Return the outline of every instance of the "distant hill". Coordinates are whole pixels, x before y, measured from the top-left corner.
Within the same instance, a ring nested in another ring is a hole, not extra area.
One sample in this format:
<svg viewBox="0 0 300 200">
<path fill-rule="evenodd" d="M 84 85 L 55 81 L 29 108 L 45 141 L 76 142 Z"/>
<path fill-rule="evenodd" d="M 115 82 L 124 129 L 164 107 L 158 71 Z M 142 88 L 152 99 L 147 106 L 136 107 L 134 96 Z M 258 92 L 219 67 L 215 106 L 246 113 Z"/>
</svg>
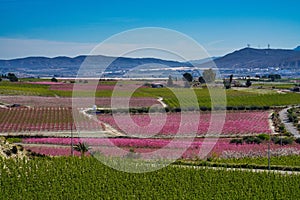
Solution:
<svg viewBox="0 0 300 200">
<path fill-rule="evenodd" d="M 295 48 L 294 51 L 300 51 L 300 46 L 299 46 Z"/>
<path fill-rule="evenodd" d="M 295 67 L 300 68 L 300 51 L 291 50 L 277 49 L 261 49 L 245 48 L 240 50 L 239 50 L 216 59 L 214 61 L 218 68 L 233 68 L 231 69 L 246 68 L 250 69 L 257 68 L 272 68 L 277 67 L 286 68 Z M 212 63 L 205 63 L 200 66 L 205 67 L 203 66 L 209 67 L 213 67 Z"/>
<path fill-rule="evenodd" d="M 0 60 L 0 74 L 11 72 L 15 73 L 19 76 L 49 77 L 53 76 L 66 77 L 75 77 L 79 69 L 83 62 L 94 68 L 92 69 L 106 68 L 107 73 L 104 75 L 107 77 L 126 77 L 127 73 L 132 71 L 133 68 L 140 66 L 144 66 L 146 68 L 136 74 L 142 74 L 142 77 L 149 75 L 153 77 L 168 77 L 170 71 L 166 70 L 162 65 L 171 67 L 175 67 L 179 75 L 190 70 L 192 74 L 196 72 L 190 66 L 195 66 L 199 68 L 214 68 L 215 64 L 220 70 L 221 76 L 226 77 L 231 74 L 242 76 L 248 75 L 252 76 L 257 75 L 266 75 L 272 73 L 277 73 L 287 77 L 300 77 L 300 47 L 295 48 L 294 50 L 278 49 L 262 49 L 246 48 L 238 50 L 221 57 L 215 57 L 187 62 L 183 62 L 171 61 L 153 58 L 131 58 L 121 57 L 117 58 L 113 57 L 98 55 L 100 56 L 78 56 L 73 58 L 67 57 L 57 57 L 53 58 L 41 57 L 31 57 L 8 60 Z M 88 77 L 92 72 L 88 70 L 84 72 Z M 157 69 L 151 71 L 152 67 Z M 101 74 L 100 72 L 95 75 Z"/>
<path fill-rule="evenodd" d="M 183 66 L 191 66 L 191 64 L 165 60 L 153 58 L 134 58 L 118 57 L 120 58 L 98 55 L 100 56 L 78 56 L 73 58 L 67 57 L 57 57 L 53 58 L 43 57 L 31 57 L 23 58 L 8 60 L 0 60 L 0 73 L 14 72 L 26 76 L 51 76 L 55 75 L 60 76 L 76 76 L 78 70 L 84 61 L 88 65 L 97 67 L 102 68 L 109 66 L 106 70 L 116 71 L 121 69 L 121 70 L 125 71 L 140 65 L 151 64 L 164 65 L 172 67 Z"/>
<path fill-rule="evenodd" d="M 205 63 L 210 62 L 218 58 L 219 57 L 210 57 L 206 58 L 197 60 L 190 60 L 189 63 L 197 65 L 197 64 L 201 64 Z"/>
</svg>

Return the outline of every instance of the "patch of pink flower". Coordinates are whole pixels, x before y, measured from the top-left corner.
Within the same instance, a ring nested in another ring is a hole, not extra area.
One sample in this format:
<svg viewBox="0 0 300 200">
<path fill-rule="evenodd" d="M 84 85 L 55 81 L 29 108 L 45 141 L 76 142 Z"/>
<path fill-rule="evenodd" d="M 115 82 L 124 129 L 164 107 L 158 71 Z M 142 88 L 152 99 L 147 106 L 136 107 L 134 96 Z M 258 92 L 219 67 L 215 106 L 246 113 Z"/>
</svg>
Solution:
<svg viewBox="0 0 300 200">
<path fill-rule="evenodd" d="M 223 158 L 261 157 L 267 157 L 268 145 L 267 143 L 257 144 L 248 144 L 238 145 L 229 143 L 230 139 L 222 138 L 223 139 L 218 139 L 216 143 L 211 143 L 211 141 L 207 141 L 202 138 L 197 138 L 191 142 L 184 139 L 173 141 L 170 139 L 142 139 L 120 138 L 113 138 L 109 139 L 103 138 L 74 138 L 72 143 L 84 142 L 88 144 L 94 151 L 98 150 L 105 155 L 116 156 L 124 155 L 124 151 L 119 151 L 111 147 L 118 147 L 128 152 L 130 148 L 133 148 L 135 152 L 143 154 L 155 151 L 159 149 L 163 149 L 162 154 L 160 154 L 160 158 L 173 158 L 183 151 L 182 158 L 196 158 L 199 156 L 199 152 L 208 145 L 213 148 L 208 155 L 209 156 L 213 155 Z M 48 145 L 62 145 L 66 146 L 71 144 L 71 138 L 27 138 L 22 141 L 24 143 L 32 143 L 41 145 L 37 152 L 48 151 L 47 155 L 63 155 L 63 150 L 66 151 L 65 155 L 69 155 L 67 148 L 65 149 L 61 149 L 61 151 L 53 150 L 53 154 L 51 154 L 51 149 Z M 296 155 L 300 155 L 300 144 L 295 144 L 283 146 L 270 143 L 271 156 Z M 149 158 L 150 154 L 145 154 L 145 158 Z M 46 148 L 45 151 L 41 149 Z M 61 152 L 60 154 L 56 152 Z M 203 145 L 205 141 L 205 145 Z"/>
<path fill-rule="evenodd" d="M 206 134 L 209 128 L 211 119 L 219 114 L 209 114 L 211 113 L 200 114 L 191 112 L 192 113 L 184 113 L 186 121 L 181 121 L 181 113 L 168 113 L 166 117 L 166 121 L 164 122 L 165 116 L 161 114 L 155 114 L 150 117 L 149 115 L 145 114 L 135 114 L 131 115 L 131 120 L 128 116 L 120 114 L 114 115 L 99 115 L 99 120 L 105 123 L 109 124 L 115 128 L 129 135 L 151 135 L 155 134 L 164 135 L 172 135 L 176 134 L 180 130 L 179 134 L 186 135 L 191 134 L 191 130 L 197 128 L 197 135 L 202 135 Z M 222 130 L 221 134 L 226 135 L 244 135 L 264 133 L 271 133 L 268 120 L 269 112 L 230 112 L 226 114 L 225 123 Z M 147 126 L 151 123 L 151 119 L 155 121 L 151 126 Z M 134 122 L 134 127 L 131 122 L 132 121 Z M 217 120 L 220 118 L 216 117 L 215 119 Z"/>
</svg>

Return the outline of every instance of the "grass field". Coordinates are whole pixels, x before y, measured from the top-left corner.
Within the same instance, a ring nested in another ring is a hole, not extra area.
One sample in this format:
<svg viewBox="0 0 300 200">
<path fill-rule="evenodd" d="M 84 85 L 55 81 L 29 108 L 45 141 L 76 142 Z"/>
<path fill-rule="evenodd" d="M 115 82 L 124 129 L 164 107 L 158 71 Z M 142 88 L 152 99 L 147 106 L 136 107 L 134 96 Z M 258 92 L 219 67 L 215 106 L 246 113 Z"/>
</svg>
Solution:
<svg viewBox="0 0 300 200">
<path fill-rule="evenodd" d="M 223 163 L 236 164 L 245 164 L 264 165 L 268 165 L 268 158 L 266 157 L 254 157 L 256 158 L 244 157 L 246 158 L 234 159 L 216 159 L 215 162 Z M 291 155 L 287 156 L 279 156 L 271 157 L 270 161 L 272 165 L 287 166 L 292 166 L 299 167 L 300 165 L 300 155 Z"/>
<path fill-rule="evenodd" d="M 80 199 L 158 199 L 238 199 L 300 199 L 299 187 L 300 175 L 284 175 L 264 172 L 260 173 L 256 173 L 243 171 L 234 171 L 205 169 L 183 168 L 171 166 L 157 171 L 139 174 L 126 173 L 109 168 L 93 158 L 61 157 L 55 158 L 37 158 L 33 160 L 27 161 L 0 160 L 0 175 L 1 194 L 0 199 Z"/>
<path fill-rule="evenodd" d="M 300 94 L 294 93 L 283 93 L 269 92 L 266 90 L 239 90 L 226 90 L 226 96 L 227 106 L 278 106 L 296 104 L 300 104 Z M 211 107 L 211 100 L 210 91 L 207 89 L 195 89 L 173 88 L 172 91 L 167 88 L 148 88 L 140 87 L 131 95 L 134 97 L 163 97 L 165 102 L 172 108 L 179 107 L 191 107 L 196 106 L 190 96 L 193 91 L 196 95 L 199 106 Z M 24 83 L 20 83 L 0 82 L 0 94 L 4 95 L 49 96 L 72 97 L 72 91 L 50 90 L 50 85 L 44 85 Z M 75 96 L 82 97 L 96 96 L 97 97 L 111 97 L 113 90 L 98 90 L 96 93 L 88 91 L 76 91 Z M 113 97 L 125 97 L 129 95 L 129 90 L 126 90 L 128 86 L 124 86 L 124 89 L 117 92 Z M 224 93 L 224 90 L 220 89 L 213 89 L 216 96 L 212 97 L 218 102 L 218 95 Z M 105 82 L 101 85 L 110 85 L 116 82 Z M 178 98 L 183 99 L 183 103 L 179 104 Z M 125 85 L 130 85 L 130 83 L 126 82 Z"/>
</svg>

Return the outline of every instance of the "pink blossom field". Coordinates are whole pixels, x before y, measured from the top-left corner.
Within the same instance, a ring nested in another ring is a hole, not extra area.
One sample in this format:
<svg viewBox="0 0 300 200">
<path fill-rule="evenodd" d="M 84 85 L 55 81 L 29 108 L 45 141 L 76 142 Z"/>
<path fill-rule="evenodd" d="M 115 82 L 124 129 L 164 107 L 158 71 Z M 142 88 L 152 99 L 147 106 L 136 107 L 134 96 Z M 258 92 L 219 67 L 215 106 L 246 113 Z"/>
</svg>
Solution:
<svg viewBox="0 0 300 200">
<path fill-rule="evenodd" d="M 172 158 L 182 152 L 184 152 L 181 157 L 188 159 L 193 159 L 198 157 L 203 144 L 210 145 L 208 144 L 214 145 L 208 156 L 216 156 L 222 158 L 232 158 L 255 157 L 267 157 L 268 146 L 267 142 L 259 144 L 241 144 L 243 145 L 230 144 L 230 139 L 223 138 L 216 141 L 216 143 L 209 143 L 212 141 L 206 141 L 202 138 L 198 138 L 191 142 L 187 141 L 183 139 L 179 141 L 173 141 L 170 139 L 141 139 L 119 138 L 113 138 L 109 139 L 101 138 L 74 138 L 72 143 L 84 142 L 90 146 L 93 151 L 98 151 L 107 156 L 124 156 L 131 148 L 137 153 L 141 153 L 142 157 L 144 152 L 145 153 L 153 152 L 163 148 L 163 154 L 160 154 L 161 158 Z M 70 155 L 70 150 L 71 138 L 26 138 L 22 141 L 25 147 L 42 154 L 57 156 L 55 155 Z M 300 144 L 294 143 L 291 145 L 282 146 L 271 143 L 270 146 L 271 152 L 271 156 L 298 155 L 300 154 Z M 40 144 L 40 146 L 30 146 L 30 144 Z M 126 151 L 119 151 L 118 148 L 121 148 Z M 147 153 L 145 156 L 149 156 Z"/>
<path fill-rule="evenodd" d="M 212 115 L 209 113 L 201 113 L 199 119 L 199 113 L 192 113 L 184 113 L 186 119 L 185 122 L 181 122 L 181 113 L 168 113 L 166 118 L 161 114 L 155 114 L 150 117 L 148 114 L 135 114 L 131 115 L 131 120 L 128 116 L 120 114 L 114 115 L 99 115 L 99 120 L 112 126 L 128 135 L 174 135 L 178 132 L 178 135 L 186 136 L 190 134 L 190 130 L 192 130 L 196 127 L 197 131 L 197 135 L 205 135 L 210 127 L 211 117 L 216 117 L 217 114 Z M 224 125 L 220 135 L 232 136 L 241 135 L 253 135 L 263 133 L 270 133 L 271 131 L 268 120 L 269 112 L 227 112 Z M 151 118 L 156 122 L 151 124 Z M 131 121 L 135 122 L 133 127 Z M 180 125 L 182 129 L 179 129 Z"/>
</svg>

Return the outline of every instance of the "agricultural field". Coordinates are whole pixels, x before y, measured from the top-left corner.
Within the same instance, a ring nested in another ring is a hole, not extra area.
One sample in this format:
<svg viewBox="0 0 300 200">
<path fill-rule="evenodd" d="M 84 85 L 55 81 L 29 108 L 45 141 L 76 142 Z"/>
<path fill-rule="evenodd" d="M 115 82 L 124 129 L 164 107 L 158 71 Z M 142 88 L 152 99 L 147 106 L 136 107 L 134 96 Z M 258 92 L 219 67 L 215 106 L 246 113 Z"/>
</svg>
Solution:
<svg viewBox="0 0 300 200">
<path fill-rule="evenodd" d="M 75 199 L 79 197 L 83 199 L 163 199 L 258 199 L 299 199 L 299 175 L 285 175 L 265 172 L 259 173 L 235 170 L 217 170 L 206 168 L 195 169 L 170 166 L 154 172 L 133 174 L 114 170 L 108 167 L 91 157 L 87 158 L 67 157 L 61 157 L 59 158 L 39 158 L 27 161 L 22 161 L 16 162 L 12 160 L 0 160 L 0 171 L 1 199 Z"/>
<path fill-rule="evenodd" d="M 277 106 L 299 104 L 300 102 L 300 93 L 285 92 L 281 93 L 268 89 L 237 90 L 231 89 L 226 91 L 226 100 L 227 106 L 237 107 L 241 106 L 248 107 Z M 132 97 L 152 98 L 156 99 L 161 96 L 164 100 L 164 102 L 171 108 L 196 106 L 188 99 L 191 89 L 181 88 L 174 88 L 171 90 L 167 88 L 149 88 L 135 82 L 124 81 L 124 83 L 118 83 L 118 92 L 114 93 L 114 97 L 128 97 L 128 91 L 132 88 L 138 87 L 132 95 Z M 32 84 L 36 82 L 22 82 L 18 83 L 0 82 L 0 90 L 2 95 L 40 96 L 53 97 L 72 97 L 72 89 L 74 84 L 69 83 L 51 84 L 51 82 L 46 83 L 44 82 L 37 82 L 40 84 Z M 85 83 L 76 84 L 76 97 L 88 97 L 95 96 L 101 98 L 110 98 L 112 95 L 115 88 L 116 81 L 104 81 L 95 86 L 91 82 L 84 84 Z M 211 99 L 208 89 L 202 88 L 204 89 L 193 89 L 197 97 L 199 106 L 211 108 Z M 178 99 L 176 98 L 175 94 L 183 98 L 186 97 L 185 103 L 183 105 L 179 105 Z M 218 89 L 214 89 L 216 94 Z M 59 98 L 64 102 L 63 98 Z M 96 91 L 92 90 L 96 88 Z"/>
<path fill-rule="evenodd" d="M 96 121 L 90 120 L 86 117 L 78 112 L 76 115 L 78 123 L 76 128 L 74 124 L 72 109 L 68 108 L 52 107 L 43 107 L 39 108 L 18 108 L 0 109 L 0 132 L 9 133 L 17 133 L 21 134 L 27 132 L 40 134 L 40 132 L 56 132 L 75 130 L 80 127 L 82 129 L 86 130 L 95 131 L 102 127 Z"/>
<path fill-rule="evenodd" d="M 206 112 L 206 113 L 191 112 L 177 113 L 159 114 L 159 113 L 150 115 L 146 114 L 132 114 L 129 119 L 128 115 L 121 114 L 107 115 L 99 115 L 99 120 L 105 123 L 109 124 L 115 128 L 125 132 L 125 134 L 141 136 L 153 135 L 154 132 L 158 135 L 169 136 L 167 135 L 186 136 L 192 135 L 195 128 L 193 127 L 198 127 L 194 133 L 199 136 L 204 135 L 208 132 L 211 122 L 218 120 L 216 123 L 222 124 L 224 119 L 225 120 L 223 128 L 220 133 L 213 133 L 219 136 L 225 136 L 230 137 L 234 136 L 253 135 L 261 133 L 270 133 L 269 117 L 270 113 L 261 111 L 251 112 L 244 111 L 240 112 L 227 112 L 223 119 L 223 114 Z M 132 126 L 132 120 L 136 126 Z"/>
<path fill-rule="evenodd" d="M 266 160 L 268 152 L 269 144 L 266 140 L 258 144 L 256 143 L 246 143 L 240 144 L 230 143 L 231 139 L 224 138 L 218 139 L 216 141 L 208 141 L 203 138 L 197 138 L 192 141 L 184 139 L 173 141 L 170 139 L 163 139 L 159 138 L 155 139 L 148 138 L 144 139 L 132 138 L 75 138 L 71 141 L 71 138 L 25 138 L 20 141 L 24 147 L 38 153 L 54 156 L 59 155 L 70 155 L 71 150 L 70 146 L 71 142 L 75 143 L 84 142 L 91 148 L 90 151 L 99 152 L 104 155 L 120 157 L 124 156 L 132 149 L 138 154 L 146 159 L 149 157 L 144 153 L 156 151 L 161 148 L 165 148 L 165 155 L 159 155 L 163 158 L 166 159 L 175 155 L 180 151 L 185 150 L 181 158 L 184 159 L 198 159 L 200 151 L 204 150 L 200 148 L 205 148 L 205 145 L 213 144 L 213 148 L 207 157 L 222 161 L 224 164 L 228 158 L 230 163 L 231 163 L 230 159 L 244 159 L 248 158 L 254 160 L 257 158 Z M 271 142 L 270 147 L 270 154 L 273 158 L 277 158 L 281 156 L 289 156 L 300 155 L 300 144 L 295 142 L 289 145 L 285 145 L 275 144 Z M 124 152 L 115 151 L 114 147 L 118 147 L 124 149 Z"/>
<path fill-rule="evenodd" d="M 30 96 L 0 96 L 0 102 L 7 104 L 14 104 L 25 105 L 31 107 L 68 107 L 68 108 L 72 107 L 72 98 L 68 97 L 61 97 L 63 98 L 56 97 L 52 97 Z M 147 97 L 138 97 L 136 98 L 130 98 L 129 102 L 129 106 L 134 108 L 137 107 L 150 107 L 154 105 L 159 104 L 157 98 Z M 112 98 L 108 97 L 97 97 L 94 99 L 92 99 L 98 107 L 105 108 L 110 108 L 112 103 Z M 91 107 L 90 103 L 92 98 L 87 98 L 81 97 L 83 98 L 73 98 L 73 100 L 84 108 Z M 120 97 L 114 97 L 114 106 L 122 103 L 127 99 Z"/>
<path fill-rule="evenodd" d="M 74 114 L 72 108 L 73 83 L 24 80 L 18 83 L 0 82 L 0 134 L 6 136 L 7 142 L 13 143 L 11 149 L 0 149 L 8 157 L 23 149 L 33 154 L 24 159 L 0 158 L 0 199 L 39 199 L 90 198 L 115 199 L 167 199 L 279 199 L 299 199 L 299 170 L 300 142 L 287 133 L 283 134 L 278 132 L 284 125 L 277 117 L 272 123 L 272 113 L 281 109 L 274 107 L 300 104 L 300 93 L 278 92 L 284 86 L 260 88 L 234 89 L 226 90 L 226 113 L 216 110 L 211 112 L 211 102 L 210 91 L 206 88 L 151 88 L 145 84 L 139 87 L 137 82 L 125 81 L 117 86 L 115 81 L 103 81 L 95 87 L 91 81 L 79 83 L 75 91 L 75 98 L 78 108 Z M 112 169 L 97 160 L 98 156 L 103 156 L 114 162 L 129 162 L 137 167 L 140 163 L 145 161 L 155 165 L 154 160 L 165 161 L 176 159 L 170 166 L 153 172 L 132 174 Z M 99 109 L 96 120 L 91 119 L 91 112 L 84 112 L 92 108 L 91 97 Z M 224 125 L 219 131 L 207 134 L 212 122 Z M 129 113 L 122 108 L 128 94 L 137 86 L 129 101 Z M 219 88 L 212 88 L 217 97 L 224 92 Z M 189 96 L 191 92 L 195 92 L 197 107 Z M 264 170 L 261 172 L 251 172 L 251 168 Z M 270 168 L 280 172 L 267 171 L 270 160 Z M 159 155 L 151 153 L 164 149 Z M 176 96 L 183 99 L 181 106 Z M 201 154 L 211 147 L 203 158 Z M 113 98 L 115 107 L 111 107 Z M 120 91 L 114 94 L 114 90 Z M 241 172 L 238 168 L 244 168 Z"/>
</svg>

